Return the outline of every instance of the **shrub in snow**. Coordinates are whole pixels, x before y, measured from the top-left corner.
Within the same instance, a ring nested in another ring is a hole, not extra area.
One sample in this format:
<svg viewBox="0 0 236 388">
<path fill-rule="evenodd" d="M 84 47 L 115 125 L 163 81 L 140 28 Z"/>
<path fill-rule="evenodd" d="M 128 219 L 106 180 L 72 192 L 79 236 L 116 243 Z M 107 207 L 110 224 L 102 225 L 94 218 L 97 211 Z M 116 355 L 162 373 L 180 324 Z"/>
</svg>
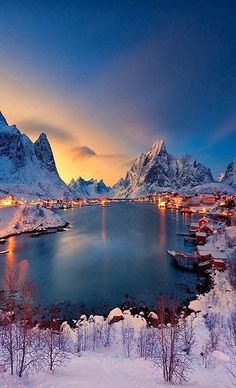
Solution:
<svg viewBox="0 0 236 388">
<path fill-rule="evenodd" d="M 135 332 L 133 327 L 132 327 L 124 321 L 122 323 L 122 335 L 123 347 L 124 353 L 126 357 L 130 358 L 132 350 L 134 349 L 134 336 Z"/>
<path fill-rule="evenodd" d="M 210 312 L 206 314 L 205 319 L 205 323 L 207 327 L 209 330 L 209 342 L 210 350 L 211 352 L 215 350 L 217 350 L 217 348 L 219 341 L 220 337 L 219 322 L 220 319 L 219 314 L 213 313 L 214 312 Z"/>
<path fill-rule="evenodd" d="M 158 313 L 160 325 L 156 330 L 154 360 L 155 365 L 162 370 L 163 377 L 166 382 L 173 383 L 178 383 L 187 382 L 189 378 L 189 375 L 192 369 L 191 362 L 189 355 L 191 348 L 191 344 L 189 344 L 190 347 L 187 353 L 184 347 L 185 336 L 184 325 L 179 323 L 176 318 L 177 314 L 176 306 L 173 306 L 171 311 L 168 314 L 168 322 L 166 325 L 166 302 L 163 296 L 159 300 L 159 309 Z"/>
<path fill-rule="evenodd" d="M 43 364 L 47 366 L 50 371 L 54 372 L 57 367 L 63 366 L 70 357 L 70 345 L 68 340 L 68 336 L 63 332 L 63 327 L 58 329 L 58 324 L 57 319 L 58 311 L 53 305 L 49 312 L 49 324 L 47 328 L 41 332 L 41 357 Z"/>
<path fill-rule="evenodd" d="M 153 359 L 154 355 L 155 344 L 156 336 L 156 331 L 157 330 L 152 327 L 148 328 L 144 327 L 140 329 L 140 330 L 138 338 L 138 353 L 141 358 L 145 358 L 146 359 L 148 358 Z"/>
</svg>

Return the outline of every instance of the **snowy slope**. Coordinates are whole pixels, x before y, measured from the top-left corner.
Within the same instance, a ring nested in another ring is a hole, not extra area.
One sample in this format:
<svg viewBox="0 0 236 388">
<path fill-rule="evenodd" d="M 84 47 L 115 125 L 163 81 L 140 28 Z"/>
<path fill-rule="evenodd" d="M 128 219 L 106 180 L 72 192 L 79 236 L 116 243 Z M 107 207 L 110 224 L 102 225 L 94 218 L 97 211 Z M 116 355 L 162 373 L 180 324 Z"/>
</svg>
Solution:
<svg viewBox="0 0 236 388">
<path fill-rule="evenodd" d="M 80 177 L 76 180 L 74 179 L 73 178 L 69 184 L 69 187 L 74 197 L 79 198 L 95 198 L 104 197 L 108 196 L 110 192 L 110 187 L 107 187 L 103 181 L 103 180 L 98 181 L 94 179 L 87 180 L 87 181 Z"/>
<path fill-rule="evenodd" d="M 209 194 L 216 193 L 214 194 L 220 193 L 235 194 L 236 190 L 233 186 L 219 182 L 213 182 L 209 183 L 195 186 L 190 188 L 183 188 L 178 190 L 179 193 L 185 195 L 205 194 Z"/>
<path fill-rule="evenodd" d="M 222 183 L 230 185 L 236 188 L 236 158 L 234 161 L 229 164 L 224 175 L 223 180 L 222 178 Z"/>
<path fill-rule="evenodd" d="M 25 232 L 29 232 L 35 230 L 41 230 L 44 228 L 48 228 L 64 226 L 66 223 L 60 216 L 53 212 L 45 208 L 38 206 L 27 206 L 24 205 L 20 206 L 16 206 L 1 208 L 0 211 L 0 238 L 5 237 L 9 235 L 15 234 L 19 234 Z"/>
<path fill-rule="evenodd" d="M 41 134 L 34 144 L 25 134 L 22 134 L 15 125 L 9 126 L 1 113 L 0 115 L 0 196 L 9 193 L 20 197 L 31 198 L 35 197 L 50 198 L 70 197 L 71 194 L 67 186 L 62 180 L 58 174 L 50 144 L 45 134 Z"/>
<path fill-rule="evenodd" d="M 157 139 L 152 146 L 151 149 L 146 152 L 141 154 L 135 161 L 133 165 L 127 173 L 125 180 L 120 180 L 113 188 L 113 194 L 117 197 L 134 197 L 144 195 L 155 191 L 179 189 L 185 187 L 193 187 L 202 184 L 209 183 L 213 181 L 212 175 L 210 170 L 196 161 L 193 157 L 186 155 L 178 159 L 168 153 L 165 145 L 163 139 Z"/>
</svg>

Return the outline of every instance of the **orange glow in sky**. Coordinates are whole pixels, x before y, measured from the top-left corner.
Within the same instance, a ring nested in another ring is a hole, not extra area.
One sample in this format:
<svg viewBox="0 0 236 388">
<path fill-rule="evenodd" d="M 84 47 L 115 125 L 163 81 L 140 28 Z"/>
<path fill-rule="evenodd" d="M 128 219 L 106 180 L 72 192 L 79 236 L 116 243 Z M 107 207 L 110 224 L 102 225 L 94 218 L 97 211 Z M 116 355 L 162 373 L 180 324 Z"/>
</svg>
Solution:
<svg viewBox="0 0 236 388">
<path fill-rule="evenodd" d="M 22 132 L 29 136 L 34 142 L 42 131 L 46 133 L 50 142 L 54 155 L 59 174 L 66 183 L 69 183 L 72 177 L 77 178 L 81 176 L 85 179 L 95 178 L 102 179 L 108 184 L 112 184 L 125 174 L 130 162 L 134 158 L 130 154 L 124 141 L 115 137 L 113 133 L 105 130 L 101 123 L 97 123 L 89 112 L 89 108 L 82 102 L 71 103 L 59 93 L 45 85 L 38 84 L 35 80 L 31 82 L 29 76 L 25 77 L 21 76 L 13 77 L 8 77 L 8 72 L 0 69 L 1 87 L 0 104 L 1 110 L 10 125 L 15 123 Z M 89 155 L 78 152 L 78 148 L 87 146 L 92 150 L 93 154 Z"/>
</svg>

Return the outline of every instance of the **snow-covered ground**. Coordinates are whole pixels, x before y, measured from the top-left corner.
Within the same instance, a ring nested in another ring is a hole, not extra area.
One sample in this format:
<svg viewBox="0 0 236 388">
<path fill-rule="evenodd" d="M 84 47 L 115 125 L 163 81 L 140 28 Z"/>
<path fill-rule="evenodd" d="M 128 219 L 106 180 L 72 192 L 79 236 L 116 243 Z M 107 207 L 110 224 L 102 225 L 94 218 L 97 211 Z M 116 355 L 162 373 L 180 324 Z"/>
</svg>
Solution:
<svg viewBox="0 0 236 388">
<path fill-rule="evenodd" d="M 42 370 L 38 374 L 26 376 L 22 378 L 12 377 L 5 373 L 0 374 L 0 386 L 7 387 L 46 387 L 113 388 L 127 387 L 132 388 L 170 387 L 174 385 L 164 384 L 160 368 L 155 367 L 151 359 L 140 358 L 140 350 L 139 343 L 142 330 L 150 331 L 158 329 L 147 328 L 146 321 L 142 314 L 132 316 L 129 310 L 123 311 L 116 307 L 108 316 L 106 322 L 102 316 L 88 317 L 82 316 L 76 323 L 77 329 L 71 329 L 67 323 L 63 323 L 63 331 L 69 340 L 74 351 L 69 361 L 63 367 L 56 369 L 53 374 Z M 230 346 L 236 351 L 235 344 L 228 346 L 229 336 L 229 323 L 236 306 L 236 292 L 233 288 L 228 278 L 227 272 L 214 272 L 214 286 L 210 292 L 204 295 L 199 295 L 196 300 L 191 302 L 189 306 L 193 311 L 187 319 L 188 324 L 192 323 L 195 339 L 195 343 L 191 351 L 192 369 L 189 380 L 184 386 L 195 388 L 213 388 L 234 387 L 227 368 L 234 367 L 235 363 Z M 224 249 L 229 261 L 235 253 L 235 247 L 229 244 L 228 237 L 234 237 L 236 227 L 230 227 L 217 235 L 209 238 L 207 245 L 209 249 Z M 81 350 L 78 357 L 76 351 L 78 344 L 78 327 L 82 333 L 86 333 L 86 351 Z M 132 329 L 132 342 L 129 355 L 127 351 L 127 345 L 123 346 L 124 338 L 124 329 Z M 104 342 L 101 338 L 104 334 L 107 341 L 108 328 L 112 329 L 109 335 L 109 345 L 104 346 Z M 104 330 L 102 336 L 100 331 L 93 330 L 100 327 Z"/>
<path fill-rule="evenodd" d="M 2 238 L 14 234 L 18 234 L 37 230 L 41 230 L 45 228 L 59 227 L 64 226 L 66 222 L 58 215 L 51 211 L 45 208 L 38 206 L 38 205 L 32 206 L 24 205 L 20 206 L 0 207 L 0 238 Z"/>
<path fill-rule="evenodd" d="M 57 370 L 54 374 L 48 373 L 41 373 L 30 379 L 24 379 L 4 377 L 0 378 L 1 387 L 8 388 L 21 387 L 44 388 L 65 388 L 69 387 L 88 388 L 150 388 L 154 387 L 165 388 L 170 388 L 174 385 L 165 384 L 162 380 L 161 376 L 157 373 L 151 361 L 142 359 L 131 359 L 116 357 L 102 353 L 86 352 L 81 357 L 73 356 L 69 363 L 64 367 Z M 222 354 L 216 352 L 215 356 L 212 356 L 212 364 L 209 370 L 199 363 L 193 373 L 191 383 L 183 385 L 186 387 L 197 388 L 218 388 L 231 387 L 231 383 L 230 379 L 227 375 L 221 360 Z M 180 385 L 175 386 L 180 387 Z"/>
<path fill-rule="evenodd" d="M 124 355 L 120 346 L 121 339 L 117 342 L 122 323 L 119 322 L 113 325 L 117 335 L 116 340 L 110 349 L 82 352 L 80 357 L 74 354 L 66 365 L 57 369 L 54 373 L 46 372 L 41 372 L 35 375 L 21 378 L 14 377 L 4 374 L 0 377 L 0 386 L 8 388 L 19 387 L 30 387 L 34 388 L 43 387 L 51 387 L 65 388 L 69 387 L 90 388 L 130 388 L 173 387 L 173 385 L 165 384 L 162 377 L 161 370 L 154 367 L 153 361 L 132 355 L 129 359 Z M 198 337 L 196 346 L 193 353 L 193 369 L 189 383 L 183 385 L 194 388 L 216 388 L 231 387 L 231 380 L 224 365 L 229 365 L 229 357 L 221 351 L 215 351 L 210 354 L 209 359 L 209 367 L 205 367 L 203 358 L 200 355 L 203 349 L 203 344 L 208 340 L 209 334 L 208 330 L 205 325 L 202 315 L 200 313 L 194 320 L 194 328 Z"/>
</svg>

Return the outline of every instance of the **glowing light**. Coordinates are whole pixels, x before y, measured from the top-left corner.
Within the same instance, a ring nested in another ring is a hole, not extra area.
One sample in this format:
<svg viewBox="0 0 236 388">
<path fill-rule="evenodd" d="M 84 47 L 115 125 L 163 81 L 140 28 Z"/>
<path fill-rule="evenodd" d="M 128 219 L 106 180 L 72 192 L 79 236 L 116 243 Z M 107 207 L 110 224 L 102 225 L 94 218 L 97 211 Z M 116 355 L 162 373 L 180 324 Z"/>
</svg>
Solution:
<svg viewBox="0 0 236 388">
<path fill-rule="evenodd" d="M 166 202 L 160 198 L 159 197 L 158 203 L 158 207 L 161 208 L 165 208 L 166 204 Z"/>
<path fill-rule="evenodd" d="M 15 205 L 16 201 L 14 200 L 12 196 L 8 196 L 0 200 L 0 205 L 3 206 L 11 206 Z"/>
</svg>

